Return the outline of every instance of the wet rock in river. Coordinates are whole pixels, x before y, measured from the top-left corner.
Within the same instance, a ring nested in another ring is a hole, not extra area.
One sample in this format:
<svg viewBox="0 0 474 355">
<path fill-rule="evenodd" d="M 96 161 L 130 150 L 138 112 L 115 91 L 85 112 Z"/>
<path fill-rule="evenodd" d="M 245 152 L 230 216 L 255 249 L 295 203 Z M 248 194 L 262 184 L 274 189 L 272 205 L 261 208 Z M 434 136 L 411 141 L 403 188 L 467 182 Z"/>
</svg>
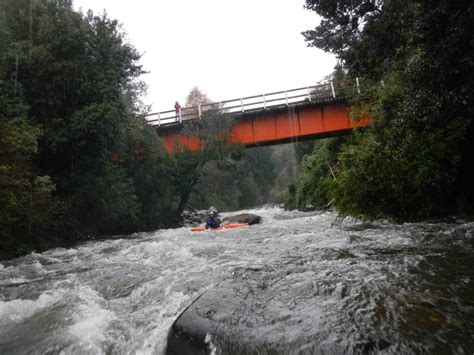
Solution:
<svg viewBox="0 0 474 355">
<path fill-rule="evenodd" d="M 262 219 L 260 216 L 254 214 L 246 213 L 241 213 L 243 214 L 239 214 L 232 216 L 226 217 L 222 220 L 223 224 L 236 223 L 246 223 L 250 225 L 257 224 L 261 223 Z"/>
<path fill-rule="evenodd" d="M 168 335 L 166 353 L 168 355 L 205 354 L 211 353 L 214 346 L 213 339 L 224 336 L 224 328 L 218 323 L 231 313 L 238 299 L 234 297 L 229 297 L 229 290 L 225 288 L 210 290 L 196 300 L 184 311 L 180 315 L 173 324 Z"/>
<path fill-rule="evenodd" d="M 181 216 L 182 220 L 182 224 L 186 226 L 195 226 L 205 222 L 207 218 L 208 214 L 208 212 L 204 210 L 186 210 L 182 212 Z"/>
<path fill-rule="evenodd" d="M 237 270 L 233 278 L 206 292 L 181 313 L 172 326 L 168 335 L 166 355 L 181 354 L 213 354 L 213 349 L 222 354 L 237 354 L 264 353 L 287 354 L 302 346 L 307 348 L 307 354 L 314 351 L 313 339 L 319 331 L 317 314 L 310 305 L 318 307 L 318 303 L 313 301 L 314 293 L 313 283 L 302 274 L 297 277 L 298 281 L 293 280 L 291 289 L 294 295 L 283 292 L 288 286 L 287 282 L 278 282 L 278 277 L 271 272 L 271 268 L 264 267 L 255 269 Z M 295 295 L 301 298 L 296 300 Z"/>
</svg>

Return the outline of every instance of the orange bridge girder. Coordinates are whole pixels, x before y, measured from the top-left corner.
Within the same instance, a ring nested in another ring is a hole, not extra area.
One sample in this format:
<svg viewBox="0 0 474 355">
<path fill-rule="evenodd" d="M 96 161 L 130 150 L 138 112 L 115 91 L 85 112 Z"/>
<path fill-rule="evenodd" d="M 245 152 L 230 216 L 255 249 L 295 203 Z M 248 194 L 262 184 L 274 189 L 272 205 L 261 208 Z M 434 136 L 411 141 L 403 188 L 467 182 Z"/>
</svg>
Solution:
<svg viewBox="0 0 474 355">
<path fill-rule="evenodd" d="M 372 121 L 368 117 L 355 121 L 350 117 L 347 104 L 343 101 L 330 100 L 325 102 L 310 103 L 299 105 L 258 110 L 250 113 L 243 113 L 237 116 L 228 136 L 230 143 L 239 142 L 248 147 L 271 145 L 350 134 L 354 128 L 367 126 Z M 201 148 L 201 143 L 197 137 L 183 135 L 182 130 L 183 124 L 176 125 L 159 128 L 158 133 L 164 140 L 166 147 L 169 152 L 188 150 L 198 152 Z"/>
</svg>

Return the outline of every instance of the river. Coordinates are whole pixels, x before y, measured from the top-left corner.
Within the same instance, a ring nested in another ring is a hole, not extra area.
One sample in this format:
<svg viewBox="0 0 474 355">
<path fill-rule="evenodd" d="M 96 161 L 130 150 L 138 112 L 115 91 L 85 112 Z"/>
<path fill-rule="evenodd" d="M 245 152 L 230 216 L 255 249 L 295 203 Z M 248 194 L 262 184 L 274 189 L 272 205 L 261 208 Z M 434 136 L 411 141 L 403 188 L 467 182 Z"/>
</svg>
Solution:
<svg viewBox="0 0 474 355">
<path fill-rule="evenodd" d="M 274 303 L 253 302 L 251 311 L 245 312 L 245 323 L 253 322 L 252 333 L 264 337 L 293 334 L 285 353 L 439 353 L 472 354 L 474 350 L 474 223 L 453 218 L 440 222 L 409 223 L 398 225 L 383 221 L 368 223 L 351 219 L 338 219 L 335 212 L 289 212 L 274 206 L 246 211 L 263 217 L 263 224 L 233 230 L 193 233 L 187 228 L 171 229 L 88 242 L 69 249 L 56 249 L 32 254 L 0 264 L 0 354 L 44 353 L 125 354 L 160 354 L 165 350 L 167 334 L 173 322 L 190 303 L 205 291 L 218 288 L 223 283 L 240 285 L 265 280 L 261 299 L 272 299 Z"/>
</svg>

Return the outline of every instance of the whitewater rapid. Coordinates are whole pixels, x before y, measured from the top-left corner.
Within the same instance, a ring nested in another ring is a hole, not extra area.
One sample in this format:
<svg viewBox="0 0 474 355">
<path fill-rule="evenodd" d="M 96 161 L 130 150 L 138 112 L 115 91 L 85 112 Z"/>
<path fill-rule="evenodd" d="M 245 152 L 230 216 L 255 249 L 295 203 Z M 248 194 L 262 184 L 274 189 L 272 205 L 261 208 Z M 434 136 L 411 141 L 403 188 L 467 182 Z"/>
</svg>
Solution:
<svg viewBox="0 0 474 355">
<path fill-rule="evenodd" d="M 241 283 L 255 269 L 272 276 L 286 275 L 276 287 L 295 303 L 295 315 L 300 303 L 304 311 L 324 330 L 318 343 L 343 342 L 350 352 L 357 352 L 365 338 L 374 338 L 376 344 L 388 343 L 387 347 L 376 347 L 379 351 L 390 353 L 396 350 L 469 352 L 473 346 L 474 305 L 472 296 L 474 223 L 461 220 L 396 225 L 383 221 L 371 223 L 339 218 L 335 212 L 288 212 L 274 206 L 246 211 L 263 217 L 263 224 L 239 229 L 194 233 L 188 228 L 171 229 L 88 242 L 69 249 L 55 249 L 42 253 L 35 253 L 0 264 L 0 354 L 34 353 L 97 354 L 159 354 L 164 352 L 168 332 L 173 322 L 186 307 L 201 294 L 237 277 Z"/>
</svg>

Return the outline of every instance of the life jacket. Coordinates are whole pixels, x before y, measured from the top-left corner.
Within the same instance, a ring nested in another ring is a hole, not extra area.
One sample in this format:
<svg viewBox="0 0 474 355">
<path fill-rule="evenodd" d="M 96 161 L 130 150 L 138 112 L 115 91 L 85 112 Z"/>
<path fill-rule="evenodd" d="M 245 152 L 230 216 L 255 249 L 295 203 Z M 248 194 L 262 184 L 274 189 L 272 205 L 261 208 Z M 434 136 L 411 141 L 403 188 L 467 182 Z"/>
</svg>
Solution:
<svg viewBox="0 0 474 355">
<path fill-rule="evenodd" d="M 220 221 L 218 217 L 211 217 L 207 220 L 206 227 L 207 228 L 216 228 L 220 226 Z"/>
</svg>

